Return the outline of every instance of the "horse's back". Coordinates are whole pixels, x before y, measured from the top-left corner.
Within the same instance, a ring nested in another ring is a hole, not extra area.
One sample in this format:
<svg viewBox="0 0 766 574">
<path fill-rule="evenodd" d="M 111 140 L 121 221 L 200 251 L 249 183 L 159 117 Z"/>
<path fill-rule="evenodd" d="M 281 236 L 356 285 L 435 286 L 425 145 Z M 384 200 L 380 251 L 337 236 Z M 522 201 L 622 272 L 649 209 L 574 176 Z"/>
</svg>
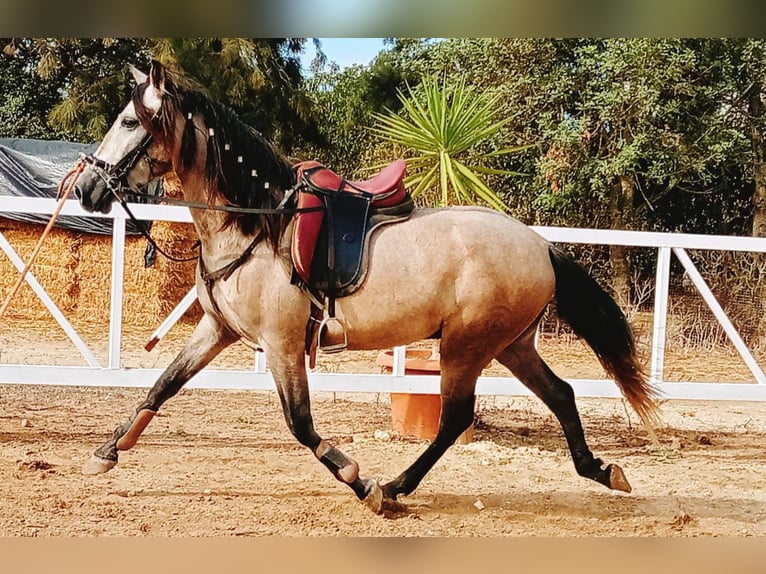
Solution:
<svg viewBox="0 0 766 574">
<path fill-rule="evenodd" d="M 470 269 L 484 274 L 499 270 L 503 262 L 516 268 L 518 273 L 533 277 L 549 278 L 552 272 L 547 253 L 549 244 L 545 239 L 525 224 L 509 216 L 493 210 L 477 207 L 451 207 L 440 209 L 416 209 L 408 221 L 385 228 L 374 238 L 371 246 L 373 258 L 382 260 L 393 253 L 402 264 L 412 261 L 430 268 L 442 267 L 444 272 L 458 275 Z"/>
</svg>

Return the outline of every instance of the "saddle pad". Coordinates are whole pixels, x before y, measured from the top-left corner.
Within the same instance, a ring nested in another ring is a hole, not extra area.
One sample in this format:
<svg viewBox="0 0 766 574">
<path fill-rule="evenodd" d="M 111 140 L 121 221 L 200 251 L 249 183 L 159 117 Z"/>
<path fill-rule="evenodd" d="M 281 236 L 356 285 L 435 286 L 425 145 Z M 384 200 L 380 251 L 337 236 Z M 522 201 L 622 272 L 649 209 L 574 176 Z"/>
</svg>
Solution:
<svg viewBox="0 0 766 574">
<path fill-rule="evenodd" d="M 348 295 L 357 289 L 365 278 L 370 254 L 368 248 L 371 235 L 379 226 L 408 219 L 415 205 L 408 194 L 404 202 L 392 207 L 364 209 L 361 198 L 349 195 L 352 199 L 335 212 L 335 262 L 336 272 L 334 284 L 336 298 Z M 292 283 L 312 293 L 315 298 L 322 299 L 329 284 L 327 268 L 327 227 L 324 222 L 324 211 L 297 214 L 290 224 L 281 245 L 280 251 L 292 268 Z M 307 206 L 320 205 L 321 200 L 310 194 L 300 194 L 306 198 L 298 201 L 298 205 Z"/>
<path fill-rule="evenodd" d="M 334 255 L 334 269 L 332 273 L 328 270 L 329 258 L 328 216 L 323 220 L 317 239 L 312 263 L 309 286 L 321 292 L 334 291 L 337 296 L 343 296 L 345 289 L 359 277 L 362 266 L 362 254 L 367 227 L 370 203 L 368 199 L 350 194 L 342 194 L 334 199 L 332 207 Z"/>
</svg>

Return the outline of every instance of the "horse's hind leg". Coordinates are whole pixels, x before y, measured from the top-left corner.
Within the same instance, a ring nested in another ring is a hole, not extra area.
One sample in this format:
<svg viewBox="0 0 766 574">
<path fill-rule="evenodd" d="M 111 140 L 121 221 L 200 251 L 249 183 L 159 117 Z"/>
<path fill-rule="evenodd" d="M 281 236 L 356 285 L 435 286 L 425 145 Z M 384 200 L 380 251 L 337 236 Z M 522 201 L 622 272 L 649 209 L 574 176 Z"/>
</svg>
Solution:
<svg viewBox="0 0 766 574">
<path fill-rule="evenodd" d="M 441 358 L 441 415 L 436 437 L 416 461 L 396 478 L 382 486 L 384 497 L 394 501 L 400 493 L 406 495 L 414 491 L 428 472 L 454 442 L 473 422 L 475 401 L 475 385 L 483 367 L 487 360 L 475 358 L 466 345 L 460 353 L 449 352 L 449 345 L 443 344 Z"/>
<path fill-rule="evenodd" d="M 612 489 L 630 492 L 631 488 L 621 468 L 612 464 L 602 468 L 603 462 L 595 457 L 587 446 L 582 425 L 575 402 L 574 391 L 570 385 L 555 375 L 539 355 L 534 345 L 534 329 L 528 332 L 497 356 L 497 360 L 511 370 L 513 374 L 547 405 L 557 418 L 562 426 L 575 467 L 579 475 L 596 481 Z"/>
<path fill-rule="evenodd" d="M 208 364 L 223 349 L 238 339 L 206 313 L 202 318 L 182 350 L 165 370 L 149 391 L 146 398 L 136 409 L 133 415 L 124 423 L 115 429 L 112 438 L 97 449 L 82 470 L 84 474 L 98 474 L 106 472 L 116 465 L 118 460 L 118 451 L 127 450 L 133 447 L 141 434 L 163 403 L 176 394 L 188 380 Z"/>
</svg>

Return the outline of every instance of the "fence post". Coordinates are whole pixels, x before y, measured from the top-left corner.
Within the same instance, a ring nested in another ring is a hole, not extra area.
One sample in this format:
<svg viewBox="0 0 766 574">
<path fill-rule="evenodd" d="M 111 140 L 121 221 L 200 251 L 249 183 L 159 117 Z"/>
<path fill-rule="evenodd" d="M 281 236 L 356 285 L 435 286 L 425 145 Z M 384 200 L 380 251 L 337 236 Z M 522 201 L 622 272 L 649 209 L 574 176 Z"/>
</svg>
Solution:
<svg viewBox="0 0 766 574">
<path fill-rule="evenodd" d="M 152 334 L 149 340 L 145 346 L 145 350 L 151 351 L 160 340 L 191 306 L 197 299 L 196 286 L 191 289 L 163 321 L 160 325 Z"/>
<path fill-rule="evenodd" d="M 392 376 L 405 376 L 406 346 L 398 346 L 393 348 L 393 353 Z"/>
<path fill-rule="evenodd" d="M 655 288 L 654 317 L 652 340 L 652 348 L 650 372 L 650 380 L 651 384 L 661 383 L 663 379 L 664 359 L 664 354 L 666 339 L 666 333 L 668 302 L 671 248 L 667 247 L 659 247 L 658 254 Z"/>
<path fill-rule="evenodd" d="M 685 250 L 679 247 L 673 247 L 673 251 L 685 269 L 687 273 L 731 341 L 750 370 L 758 384 L 766 385 L 766 377 L 757 362 L 711 290 L 706 283 Z"/>
<path fill-rule="evenodd" d="M 254 357 L 254 371 L 261 374 L 267 372 L 267 362 L 265 353 L 261 350 L 256 350 Z"/>
<path fill-rule="evenodd" d="M 27 283 L 37 295 L 45 306 L 79 351 L 91 367 L 101 367 L 100 363 L 87 345 L 82 339 L 74 328 L 32 273 L 28 273 L 24 279 Z M 0 231 L 0 247 L 5 253 L 16 268 L 21 272 L 24 267 L 24 263 L 12 246 Z"/>
<path fill-rule="evenodd" d="M 111 294 L 110 307 L 109 350 L 108 369 L 119 369 L 120 365 L 123 298 L 124 270 L 125 239 L 126 233 L 126 220 L 122 217 L 115 217 L 113 221 L 112 244 Z"/>
</svg>

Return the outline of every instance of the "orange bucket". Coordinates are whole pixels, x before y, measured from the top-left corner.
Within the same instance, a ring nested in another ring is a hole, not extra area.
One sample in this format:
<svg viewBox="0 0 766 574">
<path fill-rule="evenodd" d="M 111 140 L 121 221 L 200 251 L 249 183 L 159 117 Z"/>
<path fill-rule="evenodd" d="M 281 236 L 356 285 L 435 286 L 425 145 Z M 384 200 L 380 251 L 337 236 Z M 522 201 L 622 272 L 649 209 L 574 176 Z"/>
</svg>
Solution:
<svg viewBox="0 0 766 574">
<path fill-rule="evenodd" d="M 433 440 L 437 434 L 441 409 L 441 400 L 439 394 L 401 393 L 390 392 L 393 430 L 399 434 L 424 439 Z M 433 355 L 430 350 L 408 349 L 405 355 L 405 375 L 438 375 L 440 371 L 440 364 L 438 359 L 429 358 Z M 393 369 L 393 351 L 380 351 L 376 362 L 383 367 L 384 372 L 391 373 Z M 473 424 L 457 438 L 456 443 L 465 444 L 472 442 L 473 438 Z"/>
</svg>

